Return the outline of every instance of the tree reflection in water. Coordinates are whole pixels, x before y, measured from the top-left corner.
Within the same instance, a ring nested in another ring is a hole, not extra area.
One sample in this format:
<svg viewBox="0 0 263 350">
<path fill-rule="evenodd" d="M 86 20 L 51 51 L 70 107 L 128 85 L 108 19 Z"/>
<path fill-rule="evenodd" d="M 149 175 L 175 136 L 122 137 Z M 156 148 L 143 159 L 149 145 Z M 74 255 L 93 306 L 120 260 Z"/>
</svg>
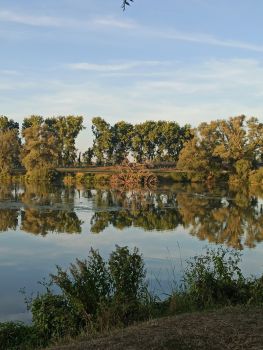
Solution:
<svg viewBox="0 0 263 350">
<path fill-rule="evenodd" d="M 224 244 L 239 249 L 246 247 L 252 248 L 263 241 L 263 211 L 262 204 L 263 192 L 261 188 L 209 188 L 199 185 L 184 185 L 180 184 L 161 188 L 153 191 L 147 190 L 136 190 L 122 191 L 105 187 L 96 189 L 78 189 L 67 187 L 54 187 L 46 185 L 32 184 L 19 188 L 14 185 L 0 187 L 0 231 L 15 230 L 19 225 L 20 229 L 26 232 L 44 236 L 48 233 L 81 233 L 83 221 L 79 219 L 75 203 L 77 197 L 91 205 L 93 214 L 90 223 L 92 233 L 102 233 L 109 225 L 120 230 L 130 227 L 137 227 L 147 231 L 154 230 L 161 231 L 174 230 L 181 225 L 192 235 L 201 240 L 206 240 L 210 242 Z"/>
<path fill-rule="evenodd" d="M 26 184 L 24 188 L 18 194 L 13 188 L 9 188 L 9 197 L 7 198 L 20 205 L 20 209 L 4 208 L 0 208 L 0 231 L 6 231 L 10 229 L 14 230 L 18 227 L 19 215 L 21 215 L 20 229 L 26 232 L 36 234 L 45 235 L 50 232 L 59 233 L 81 233 L 81 226 L 83 222 L 80 220 L 74 210 L 74 197 L 75 193 L 74 189 L 65 189 L 57 187 L 53 187 L 46 184 Z M 2 206 L 9 206 L 6 202 L 6 196 Z M 0 198 L 2 201 L 2 193 L 3 189 L 1 187 L 0 194 Z"/>
<path fill-rule="evenodd" d="M 111 225 L 116 228 L 121 229 L 128 227 L 139 227 L 145 230 L 157 230 L 161 231 L 174 230 L 180 225 L 187 229 L 191 235 L 210 242 L 224 244 L 241 250 L 245 246 L 251 248 L 263 240 L 263 213 L 261 201 L 263 197 L 262 189 L 217 189 L 209 189 L 196 185 L 183 186 L 179 186 L 173 190 L 152 192 L 140 191 L 119 192 L 108 190 L 97 190 L 93 195 L 95 212 L 91 220 L 91 232 L 99 233 Z M 113 210 L 102 210 L 106 207 Z"/>
</svg>

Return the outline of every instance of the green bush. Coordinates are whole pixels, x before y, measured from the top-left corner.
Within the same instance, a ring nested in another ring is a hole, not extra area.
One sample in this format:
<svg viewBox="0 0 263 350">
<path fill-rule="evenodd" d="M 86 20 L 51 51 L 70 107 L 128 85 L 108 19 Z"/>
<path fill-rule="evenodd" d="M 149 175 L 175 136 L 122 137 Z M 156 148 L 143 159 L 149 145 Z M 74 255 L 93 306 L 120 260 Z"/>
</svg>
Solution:
<svg viewBox="0 0 263 350">
<path fill-rule="evenodd" d="M 109 261 L 109 270 L 112 281 L 113 297 L 112 308 L 113 306 L 114 311 L 113 315 L 118 318 L 120 322 L 126 325 L 131 322 L 150 317 L 149 316 L 149 309 L 147 309 L 147 304 L 148 294 L 147 285 L 145 281 L 146 277 L 146 272 L 143 260 L 136 247 L 132 253 L 130 253 L 128 247 L 121 247 L 117 246 L 115 251 L 111 255 Z"/>
<path fill-rule="evenodd" d="M 109 272 L 106 264 L 98 252 L 92 249 L 91 248 L 89 259 L 82 261 L 77 259 L 75 264 L 71 264 L 68 273 L 57 266 L 57 274 L 51 276 L 53 281 L 60 289 L 63 295 L 83 323 L 86 324 L 93 321 L 100 303 L 104 302 L 109 300 L 111 291 L 111 285 Z"/>
<path fill-rule="evenodd" d="M 0 350 L 18 350 L 16 349 L 24 350 L 33 349 L 44 344 L 40 342 L 38 335 L 33 327 L 25 325 L 20 322 L 7 322 L 3 323 L 0 323 Z"/>
<path fill-rule="evenodd" d="M 246 279 L 243 275 L 239 266 L 241 259 L 240 252 L 233 249 L 226 249 L 221 247 L 215 250 L 211 249 L 207 249 L 206 253 L 195 257 L 187 261 L 187 266 L 185 270 L 181 287 L 174 292 L 170 300 L 170 308 L 174 311 L 180 311 L 203 310 L 207 308 L 241 304 L 250 304 L 263 305 L 263 278 L 254 278 Z"/>
<path fill-rule="evenodd" d="M 58 339 L 67 336 L 73 336 L 78 334 L 80 326 L 80 321 L 74 309 L 63 295 L 55 295 L 48 291 L 42 295 L 38 295 L 32 302 L 30 309 L 32 313 L 32 321 L 34 326 L 38 333 L 40 338 L 46 343 L 51 339 Z"/>
<path fill-rule="evenodd" d="M 51 275 L 51 281 L 45 284 L 46 292 L 28 301 L 28 306 L 32 313 L 32 326 L 27 326 L 21 323 L 0 323 L 0 350 L 15 350 L 34 349 L 45 346 L 64 337 L 73 337 L 78 335 L 82 332 L 98 332 L 107 330 L 117 326 L 126 326 L 136 321 L 148 319 L 153 316 L 162 316 L 168 313 L 181 312 L 186 312 L 230 305 L 263 305 L 263 277 L 246 279 L 242 274 L 239 265 L 242 256 L 237 251 L 220 247 L 214 250 L 209 248 L 205 253 L 188 260 L 181 286 L 175 290 L 168 299 L 162 301 L 149 293 L 146 281 L 146 272 L 143 259 L 137 248 L 131 251 L 126 247 L 117 247 L 111 254 L 108 261 L 104 261 L 98 251 L 91 249 L 90 254 L 87 260 L 78 260 L 65 271 L 58 267 L 56 274 Z M 55 293 L 51 290 L 52 284 L 59 288 L 59 293 Z"/>
<path fill-rule="evenodd" d="M 117 325 L 127 325 L 135 321 L 148 318 L 150 314 L 151 303 L 145 280 L 146 273 L 143 260 L 137 249 L 132 252 L 126 247 L 117 247 L 115 251 L 111 254 L 108 262 L 105 262 L 98 251 L 91 249 L 90 254 L 88 259 L 83 261 L 77 259 L 75 263 L 70 265 L 68 271 L 64 271 L 58 266 L 56 274 L 51 275 L 51 283 L 59 287 L 61 295 L 53 294 L 49 288 L 44 295 L 39 295 L 31 301 L 30 307 L 33 317 L 33 324 L 45 340 L 56 339 L 68 335 L 73 336 L 79 333 L 83 330 L 97 330 L 108 329 Z"/>
</svg>

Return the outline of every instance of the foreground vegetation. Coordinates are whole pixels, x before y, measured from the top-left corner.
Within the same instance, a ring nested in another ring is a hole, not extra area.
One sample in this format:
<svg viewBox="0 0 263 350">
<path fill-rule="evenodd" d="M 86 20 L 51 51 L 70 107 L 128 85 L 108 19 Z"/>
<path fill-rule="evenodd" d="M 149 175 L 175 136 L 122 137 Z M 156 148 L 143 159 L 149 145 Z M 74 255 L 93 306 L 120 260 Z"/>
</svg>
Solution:
<svg viewBox="0 0 263 350">
<path fill-rule="evenodd" d="M 44 283 L 45 292 L 27 300 L 28 307 L 32 314 L 32 325 L 28 326 L 21 323 L 4 323 L 0 325 L 0 349 L 35 349 L 39 347 L 43 347 L 66 338 L 73 338 L 85 334 L 89 336 L 131 325 L 136 322 L 174 314 L 241 305 L 248 307 L 263 306 L 263 277 L 257 277 L 245 278 L 239 268 L 240 254 L 233 250 L 226 250 L 222 248 L 215 250 L 208 250 L 203 254 L 188 261 L 181 284 L 175 286 L 173 291 L 167 299 L 161 300 L 149 290 L 146 281 L 146 272 L 143 260 L 137 249 L 131 251 L 126 247 L 116 247 L 115 251 L 111 254 L 108 261 L 104 261 L 98 251 L 91 250 L 90 255 L 87 261 L 78 260 L 65 271 L 58 267 L 56 274 L 52 275 L 50 282 Z M 52 287 L 59 287 L 60 293 L 55 293 Z"/>
<path fill-rule="evenodd" d="M 226 349 L 231 350 L 262 350 L 262 341 L 263 307 L 227 307 L 218 310 L 190 313 L 160 318 L 152 320 L 132 326 L 122 330 L 115 330 L 110 333 L 94 336 L 85 335 L 74 340 L 72 339 L 66 343 L 62 343 L 52 346 L 49 350 L 121 350 L 125 349 L 142 350 L 148 349 L 155 350 L 218 350 Z"/>
<path fill-rule="evenodd" d="M 65 116 L 46 118 L 39 116 L 31 116 L 24 119 L 20 132 L 19 124 L 3 115 L 0 119 L 0 178 L 5 179 L 13 175 L 15 169 L 25 169 L 27 181 L 53 181 L 57 176 L 57 168 L 93 165 L 101 166 L 110 165 L 120 165 L 127 157 L 152 168 L 157 166 L 172 166 L 181 172 L 176 180 L 193 182 L 221 180 L 237 183 L 263 184 L 263 170 L 261 166 L 263 161 L 263 124 L 255 118 L 247 118 L 243 116 L 234 117 L 227 120 L 218 120 L 207 123 L 201 123 L 198 127 L 193 129 L 189 125 L 179 126 L 177 122 L 163 121 L 146 121 L 142 123 L 133 125 L 123 121 L 111 125 L 101 118 L 97 117 L 92 119 L 93 146 L 88 148 L 83 154 L 79 153 L 75 144 L 80 131 L 84 129 L 82 116 Z"/>
</svg>

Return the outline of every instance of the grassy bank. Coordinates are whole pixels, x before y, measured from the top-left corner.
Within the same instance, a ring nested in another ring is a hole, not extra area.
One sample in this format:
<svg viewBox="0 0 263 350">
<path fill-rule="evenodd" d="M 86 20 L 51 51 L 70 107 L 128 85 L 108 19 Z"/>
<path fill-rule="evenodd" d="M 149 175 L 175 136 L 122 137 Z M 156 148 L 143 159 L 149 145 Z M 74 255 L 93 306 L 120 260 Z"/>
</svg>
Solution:
<svg viewBox="0 0 263 350">
<path fill-rule="evenodd" d="M 44 282 L 45 292 L 26 300 L 29 309 L 32 313 L 32 325 L 28 326 L 20 323 L 0 323 L 0 349 L 32 349 L 43 348 L 70 339 L 75 339 L 84 334 L 85 338 L 96 337 L 106 333 L 110 334 L 117 329 L 124 329 L 140 322 L 175 315 L 192 313 L 192 316 L 183 316 L 155 321 L 163 327 L 170 328 L 165 322 L 171 322 L 171 334 L 175 324 L 184 320 L 192 319 L 193 329 L 188 335 L 187 326 L 175 331 L 185 335 L 170 341 L 178 342 L 178 349 L 192 349 L 186 344 L 184 348 L 183 339 L 187 334 L 189 339 L 194 336 L 194 327 L 198 328 L 202 337 L 199 317 L 208 317 L 197 313 L 209 310 L 218 310 L 228 307 L 243 308 L 249 312 L 254 309 L 261 310 L 263 303 L 263 277 L 244 278 L 239 266 L 241 257 L 239 252 L 220 247 L 214 251 L 208 249 L 205 253 L 188 260 L 181 282 L 177 284 L 170 296 L 163 300 L 149 291 L 146 279 L 146 272 L 143 259 L 136 247 L 132 252 L 126 247 L 117 247 L 106 262 L 97 251 L 91 250 L 89 257 L 84 261 L 78 260 L 65 271 L 58 267 L 56 274 L 50 276 L 50 281 Z M 213 313 L 214 319 L 220 321 L 217 317 L 221 311 Z M 207 324 L 209 334 L 211 326 L 207 318 L 204 324 Z M 54 286 L 60 289 L 60 294 L 53 291 Z M 164 344 L 165 348 L 169 349 L 169 342 Z"/>
<path fill-rule="evenodd" d="M 125 349 L 130 350 L 142 350 L 146 349 L 157 350 L 220 350 L 224 349 L 233 350 L 261 350 L 263 346 L 263 308 L 245 307 L 229 307 L 218 310 L 190 313 L 156 319 L 126 328 L 122 330 L 116 330 L 112 332 L 95 337 L 83 336 L 76 340 L 69 340 L 68 344 L 62 343 L 48 348 L 52 350 L 121 350 Z"/>
</svg>

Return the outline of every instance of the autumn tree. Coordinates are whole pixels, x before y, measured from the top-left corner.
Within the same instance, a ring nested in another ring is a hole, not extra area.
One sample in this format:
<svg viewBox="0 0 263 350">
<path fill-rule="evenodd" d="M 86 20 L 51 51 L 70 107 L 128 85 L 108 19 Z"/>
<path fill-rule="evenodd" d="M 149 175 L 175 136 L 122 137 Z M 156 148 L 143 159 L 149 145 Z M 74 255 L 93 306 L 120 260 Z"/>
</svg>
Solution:
<svg viewBox="0 0 263 350">
<path fill-rule="evenodd" d="M 60 116 L 58 117 L 48 118 L 44 121 L 48 126 L 51 132 L 56 136 L 57 140 L 58 154 L 58 158 L 57 162 L 59 166 L 73 166 L 77 158 L 77 150 L 75 145 L 76 139 L 80 132 L 80 131 L 84 129 L 83 120 L 83 116 Z"/>
<path fill-rule="evenodd" d="M 24 142 L 22 154 L 22 163 L 26 169 L 27 174 L 30 178 L 37 179 L 43 179 L 48 180 L 56 166 L 57 162 L 58 153 L 57 144 L 57 140 L 55 136 L 49 129 L 47 125 L 43 122 L 39 124 L 37 123 L 31 126 L 24 129 L 22 133 L 24 138 Z"/>
<path fill-rule="evenodd" d="M 44 118 L 42 116 L 36 115 L 31 115 L 31 116 L 24 118 L 22 125 L 22 131 L 32 126 L 38 125 L 39 127 L 44 122 Z"/>
<path fill-rule="evenodd" d="M 0 116 L 0 131 L 4 131 L 3 132 L 10 130 L 16 130 L 14 131 L 19 132 L 19 123 L 14 121 L 13 119 L 9 119 L 8 117 L 4 116 Z"/>
<path fill-rule="evenodd" d="M 15 168 L 19 167 L 20 163 L 19 159 L 20 157 L 21 141 L 19 135 L 19 123 L 15 122 L 14 120 L 9 118 L 5 116 L 0 116 L 0 173 L 1 177 L 9 177 L 12 173 Z"/>
<path fill-rule="evenodd" d="M 15 168 L 19 167 L 20 163 L 20 158 L 21 142 L 17 132 L 15 128 L 10 130 L 5 130 L 7 131 L 0 130 L 0 176 L 2 177 L 6 177 L 10 176 Z"/>
<path fill-rule="evenodd" d="M 98 165 L 105 164 L 111 160 L 113 152 L 113 144 L 112 139 L 113 137 L 111 128 L 110 124 L 100 117 L 96 117 L 92 119 L 92 131 L 94 136 L 93 149 L 94 155 L 96 159 Z"/>
<path fill-rule="evenodd" d="M 208 123 L 201 123 L 194 131 L 194 138 L 186 143 L 180 155 L 178 163 L 178 168 L 195 172 L 194 178 L 198 178 L 202 179 L 220 176 L 223 169 L 230 174 L 239 175 L 243 178 L 247 178 L 249 172 L 256 167 L 263 154 L 263 124 L 259 122 L 256 118 L 247 119 L 244 115 L 233 117 L 226 120 L 219 120 Z"/>
</svg>

